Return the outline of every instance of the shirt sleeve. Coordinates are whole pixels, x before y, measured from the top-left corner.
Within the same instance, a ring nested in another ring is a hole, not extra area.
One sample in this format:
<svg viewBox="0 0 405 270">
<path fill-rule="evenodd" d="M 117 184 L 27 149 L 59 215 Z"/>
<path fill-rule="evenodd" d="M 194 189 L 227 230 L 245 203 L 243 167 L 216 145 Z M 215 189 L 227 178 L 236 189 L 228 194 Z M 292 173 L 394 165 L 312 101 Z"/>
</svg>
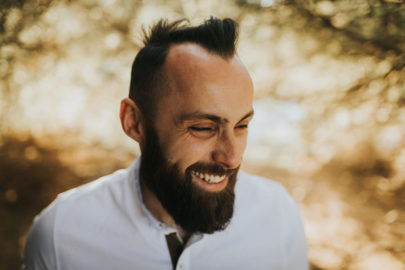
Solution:
<svg viewBox="0 0 405 270">
<path fill-rule="evenodd" d="M 44 270 L 57 269 L 54 242 L 54 227 L 56 215 L 56 206 L 55 202 L 39 213 L 39 215 L 35 217 L 33 224 L 28 234 L 24 251 L 24 265 L 23 269 L 28 270 Z"/>
<path fill-rule="evenodd" d="M 286 267 L 283 269 L 294 270 L 307 270 L 309 266 L 308 257 L 308 252 L 307 243 L 304 230 L 304 226 L 302 220 L 299 207 L 290 197 L 289 199 L 288 208 L 285 212 L 286 216 L 285 230 L 284 230 L 286 239 L 285 243 L 286 243 L 285 249 L 286 255 Z"/>
</svg>

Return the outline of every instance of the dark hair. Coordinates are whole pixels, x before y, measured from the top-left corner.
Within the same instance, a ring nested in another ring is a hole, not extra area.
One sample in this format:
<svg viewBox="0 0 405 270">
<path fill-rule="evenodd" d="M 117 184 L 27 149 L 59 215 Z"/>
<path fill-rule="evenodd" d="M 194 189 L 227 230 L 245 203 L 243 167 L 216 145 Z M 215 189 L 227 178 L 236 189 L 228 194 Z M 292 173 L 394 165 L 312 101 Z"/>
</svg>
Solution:
<svg viewBox="0 0 405 270">
<path fill-rule="evenodd" d="M 166 20 L 160 20 L 153 26 L 152 26 L 148 34 L 144 29 L 144 46 L 138 53 L 133 63 L 132 68 L 129 97 L 134 100 L 140 110 L 146 119 L 150 121 L 154 121 L 156 110 L 156 106 L 159 96 L 164 95 L 164 91 L 168 91 L 168 86 L 164 75 L 161 70 L 171 45 L 186 42 L 191 42 L 199 45 L 208 51 L 218 55 L 226 59 L 231 57 L 235 54 L 235 50 L 237 39 L 237 25 L 234 20 L 227 18 L 222 20 L 217 18 L 211 17 L 202 24 L 194 27 L 184 25 L 188 21 L 184 19 L 170 23 Z"/>
</svg>

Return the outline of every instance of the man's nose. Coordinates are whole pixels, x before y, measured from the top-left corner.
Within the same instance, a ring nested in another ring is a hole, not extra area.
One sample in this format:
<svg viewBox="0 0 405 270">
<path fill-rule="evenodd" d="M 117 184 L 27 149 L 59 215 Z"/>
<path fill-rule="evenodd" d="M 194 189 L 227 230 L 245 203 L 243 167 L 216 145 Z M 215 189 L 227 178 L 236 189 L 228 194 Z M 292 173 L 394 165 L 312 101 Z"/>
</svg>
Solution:
<svg viewBox="0 0 405 270">
<path fill-rule="evenodd" d="M 241 161 L 242 151 L 243 153 L 243 147 L 240 143 L 237 138 L 234 134 L 230 134 L 230 132 L 223 132 L 217 139 L 215 148 L 212 153 L 212 157 L 214 161 L 222 164 L 225 168 L 233 169 L 239 166 Z"/>
</svg>

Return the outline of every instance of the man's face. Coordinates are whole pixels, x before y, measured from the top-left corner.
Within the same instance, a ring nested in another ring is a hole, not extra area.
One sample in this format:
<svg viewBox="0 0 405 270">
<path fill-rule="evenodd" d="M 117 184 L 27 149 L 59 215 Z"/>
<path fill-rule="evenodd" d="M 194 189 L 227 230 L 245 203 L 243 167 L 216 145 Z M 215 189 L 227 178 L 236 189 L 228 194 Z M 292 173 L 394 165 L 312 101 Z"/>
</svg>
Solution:
<svg viewBox="0 0 405 270">
<path fill-rule="evenodd" d="M 213 232 L 224 228 L 233 214 L 234 190 L 237 171 L 241 162 L 247 139 L 247 126 L 253 114 L 252 105 L 253 89 L 250 77 L 244 67 L 236 56 L 227 60 L 208 52 L 197 45 L 186 43 L 171 47 L 163 69 L 169 80 L 170 94 L 160 97 L 155 121 L 153 126 L 146 128 L 146 142 L 142 148 L 141 176 L 145 184 L 157 197 L 178 225 L 188 232 Z"/>
</svg>

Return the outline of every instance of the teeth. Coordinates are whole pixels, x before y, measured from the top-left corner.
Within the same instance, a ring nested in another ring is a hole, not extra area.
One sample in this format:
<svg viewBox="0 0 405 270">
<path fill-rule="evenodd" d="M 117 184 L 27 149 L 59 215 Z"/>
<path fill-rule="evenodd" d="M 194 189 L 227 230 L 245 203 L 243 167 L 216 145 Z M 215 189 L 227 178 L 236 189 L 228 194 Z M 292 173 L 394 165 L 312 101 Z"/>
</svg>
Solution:
<svg viewBox="0 0 405 270">
<path fill-rule="evenodd" d="M 209 183 L 218 183 L 224 180 L 225 179 L 225 175 L 211 175 L 207 173 L 203 173 L 194 171 L 192 171 L 193 174 L 205 181 Z"/>
</svg>

